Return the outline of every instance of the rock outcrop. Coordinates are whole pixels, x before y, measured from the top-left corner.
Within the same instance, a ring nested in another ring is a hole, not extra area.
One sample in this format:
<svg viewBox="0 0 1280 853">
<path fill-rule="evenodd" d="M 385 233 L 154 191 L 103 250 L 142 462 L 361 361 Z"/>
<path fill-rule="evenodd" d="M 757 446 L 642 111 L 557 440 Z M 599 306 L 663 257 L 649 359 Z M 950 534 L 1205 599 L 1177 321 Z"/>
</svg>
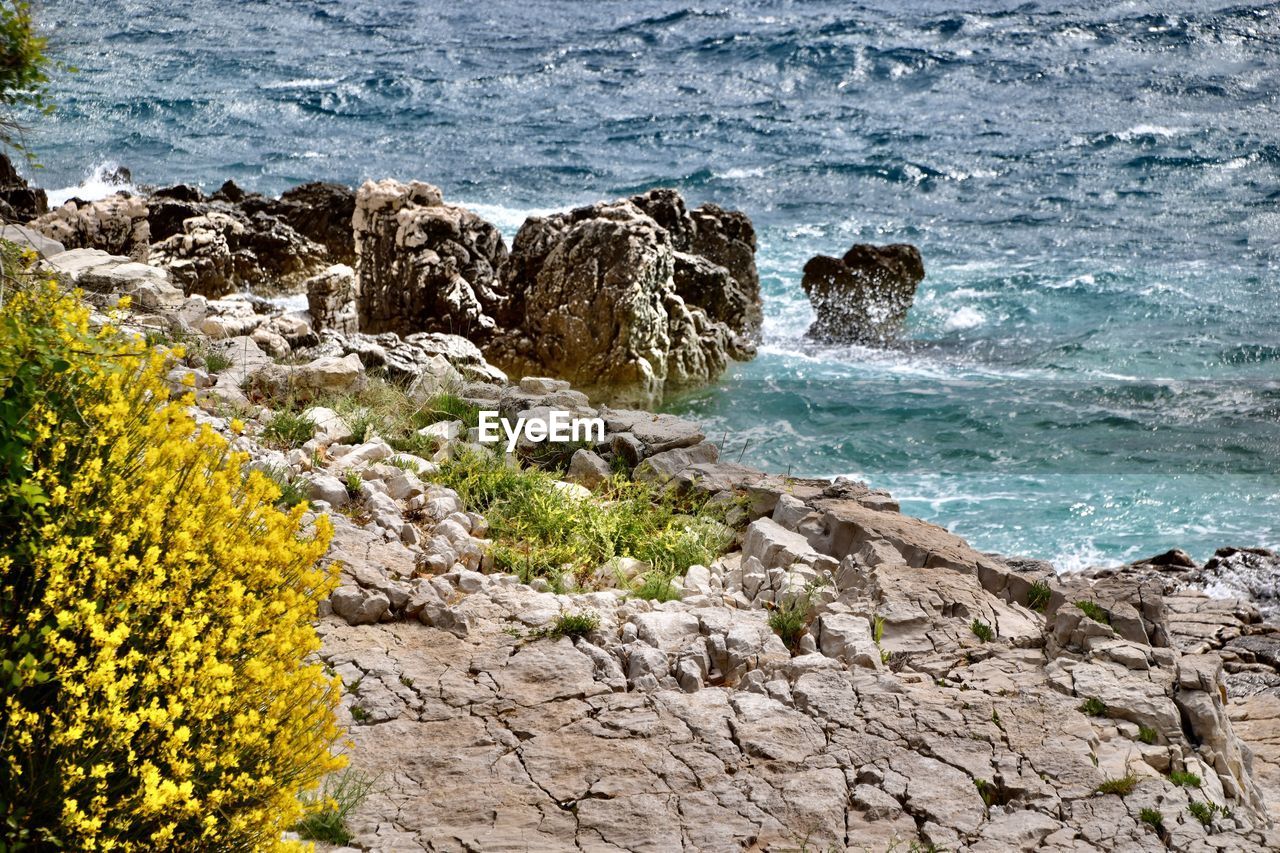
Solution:
<svg viewBox="0 0 1280 853">
<path fill-rule="evenodd" d="M 0 219 L 13 223 L 24 223 L 48 212 L 47 195 L 43 189 L 30 186 L 27 180 L 20 175 L 7 155 L 0 154 Z"/>
<path fill-rule="evenodd" d="M 497 228 L 464 208 L 444 204 L 440 189 L 423 182 L 368 181 L 358 190 L 353 221 L 359 296 L 357 302 L 360 331 L 371 333 L 443 332 L 462 335 L 483 342 L 493 334 L 503 298 L 495 288 L 498 268 L 506 258 L 506 247 Z"/>
<path fill-rule="evenodd" d="M 104 199 L 91 202 L 72 200 L 30 221 L 29 227 L 60 243 L 67 249 L 81 248 L 102 250 L 110 254 L 127 256 L 135 261 L 146 263 L 149 258 L 151 235 L 146 201 L 140 197 L 123 191 Z"/>
<path fill-rule="evenodd" d="M 926 275 L 919 249 L 906 243 L 881 246 L 856 244 L 841 258 L 818 255 L 806 263 L 803 271 L 802 286 L 814 309 L 816 318 L 808 331 L 808 337 L 824 343 L 849 343 L 884 345 L 893 341 L 904 324 L 917 287 Z"/>
<path fill-rule="evenodd" d="M 672 233 L 632 200 L 598 204 L 547 217 L 529 218 L 517 234 L 508 263 L 502 268 L 502 290 L 507 300 L 501 311 L 503 334 L 485 350 L 493 360 L 512 371 L 551 373 L 590 391 L 622 401 L 652 403 L 673 390 L 711 381 L 733 360 L 754 356 L 753 336 L 758 329 L 758 280 L 754 280 L 754 262 L 748 269 L 736 255 L 734 269 L 746 282 L 700 256 L 676 251 Z M 754 239 L 704 211 L 708 225 L 700 226 L 686 211 L 678 195 L 672 192 L 639 197 L 679 235 L 680 244 L 693 251 L 701 241 L 722 244 L 725 256 L 734 256 L 724 231 L 733 231 L 736 246 L 754 248 Z M 677 259 L 688 292 L 702 291 L 718 316 L 683 298 L 676 290 Z M 723 221 L 742 225 L 737 218 L 725 214 Z M 707 237 L 698 238 L 698 227 L 705 227 Z"/>
</svg>

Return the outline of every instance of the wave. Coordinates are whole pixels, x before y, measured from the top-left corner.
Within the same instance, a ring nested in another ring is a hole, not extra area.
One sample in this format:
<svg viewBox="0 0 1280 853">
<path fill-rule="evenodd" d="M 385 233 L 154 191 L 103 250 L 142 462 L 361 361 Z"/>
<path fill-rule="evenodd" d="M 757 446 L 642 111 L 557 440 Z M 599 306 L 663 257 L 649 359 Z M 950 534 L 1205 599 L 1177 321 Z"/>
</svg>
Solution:
<svg viewBox="0 0 1280 853">
<path fill-rule="evenodd" d="M 131 181 L 121 180 L 121 165 L 113 160 L 104 160 L 90 169 L 81 183 L 75 186 L 46 190 L 50 208 L 60 206 L 73 197 L 89 201 L 93 201 L 108 197 L 120 191 L 137 192 Z"/>
</svg>

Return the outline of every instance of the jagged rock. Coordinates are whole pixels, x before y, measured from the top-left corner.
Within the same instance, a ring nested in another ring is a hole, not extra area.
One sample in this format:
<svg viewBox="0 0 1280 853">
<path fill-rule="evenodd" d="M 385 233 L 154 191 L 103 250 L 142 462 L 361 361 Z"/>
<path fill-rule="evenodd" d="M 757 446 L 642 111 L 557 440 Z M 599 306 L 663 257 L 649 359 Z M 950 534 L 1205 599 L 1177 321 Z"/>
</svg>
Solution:
<svg viewBox="0 0 1280 853">
<path fill-rule="evenodd" d="M 758 336 L 762 320 L 759 280 L 755 262 L 756 238 L 750 219 L 741 211 L 727 211 L 713 204 L 706 204 L 687 212 L 682 196 L 674 189 L 655 189 L 630 200 L 669 232 L 674 252 L 673 280 L 677 294 L 688 304 L 703 308 L 710 319 L 723 323 L 732 331 L 754 341 Z"/>
<path fill-rule="evenodd" d="M 353 219 L 360 330 L 367 333 L 396 332 L 405 335 L 417 332 L 461 333 L 477 340 L 485 340 L 495 329 L 494 315 L 503 299 L 496 287 L 496 270 L 506 258 L 506 247 L 497 228 L 464 208 L 444 204 L 440 189 L 425 183 L 387 180 L 364 183 L 357 193 Z"/>
<path fill-rule="evenodd" d="M 133 300 L 135 307 L 155 311 L 174 310 L 183 303 L 182 292 L 170 284 L 166 270 L 133 261 L 129 257 L 112 255 L 102 250 L 81 248 L 60 253 L 42 261 L 42 267 L 57 275 L 68 283 L 90 292 L 128 296 Z"/>
<path fill-rule="evenodd" d="M 187 295 L 197 294 L 215 298 L 234 292 L 236 288 L 237 275 L 231 247 L 231 240 L 238 240 L 245 227 L 231 216 L 217 211 L 184 219 L 182 223 L 183 230 L 156 243 L 151 249 L 155 262 L 168 268 L 174 280 L 180 284 Z"/>
<path fill-rule="evenodd" d="M 30 248 L 41 258 L 48 258 L 66 251 L 63 244 L 46 236 L 40 232 L 22 225 L 12 224 L 0 226 L 0 239 Z"/>
<path fill-rule="evenodd" d="M 704 383 L 721 373 L 731 358 L 750 358 L 750 344 L 725 324 L 679 296 L 674 282 L 675 260 L 671 234 L 631 201 L 598 204 L 547 217 L 532 217 L 522 226 L 500 275 L 505 301 L 497 314 L 503 335 L 488 346 L 488 355 L 499 364 L 522 372 L 546 371 L 589 391 L 595 390 L 618 399 L 651 402 L 677 388 Z"/>
<path fill-rule="evenodd" d="M 73 200 L 31 221 L 29 227 L 60 243 L 68 249 L 82 248 L 99 249 L 114 255 L 127 256 L 135 261 L 146 263 L 149 259 L 150 230 L 145 199 L 121 191 L 114 196 L 94 202 L 77 202 Z"/>
<path fill-rule="evenodd" d="M 1265 548 L 1219 548 L 1198 574 L 1197 581 L 1202 585 L 1228 589 L 1253 602 L 1264 617 L 1271 621 L 1280 620 L 1280 556 Z"/>
<path fill-rule="evenodd" d="M 336 264 L 352 264 L 356 261 L 352 225 L 355 207 L 355 193 L 349 187 L 325 182 L 310 182 L 285 191 L 278 201 L 267 204 L 266 211 L 284 220 L 297 232 L 312 241 L 326 247 L 329 261 Z"/>
<path fill-rule="evenodd" d="M 24 223 L 48 212 L 47 196 L 44 190 L 36 187 L 31 187 L 26 180 L 20 176 L 7 155 L 0 153 L 0 205 L 4 206 L 2 210 L 5 219 L 11 222 Z"/>
<path fill-rule="evenodd" d="M 352 268 L 344 264 L 335 264 L 324 271 L 306 280 L 303 285 L 307 294 L 308 310 L 315 331 L 330 330 L 340 334 L 355 333 L 359 327 L 355 301 L 355 275 Z"/>
<path fill-rule="evenodd" d="M 802 285 L 817 315 L 807 334 L 813 339 L 828 343 L 887 344 L 894 339 L 905 322 L 916 288 L 926 274 L 918 248 L 905 244 L 894 244 L 879 247 L 857 243 L 841 258 L 817 255 L 805 264 Z"/>
</svg>

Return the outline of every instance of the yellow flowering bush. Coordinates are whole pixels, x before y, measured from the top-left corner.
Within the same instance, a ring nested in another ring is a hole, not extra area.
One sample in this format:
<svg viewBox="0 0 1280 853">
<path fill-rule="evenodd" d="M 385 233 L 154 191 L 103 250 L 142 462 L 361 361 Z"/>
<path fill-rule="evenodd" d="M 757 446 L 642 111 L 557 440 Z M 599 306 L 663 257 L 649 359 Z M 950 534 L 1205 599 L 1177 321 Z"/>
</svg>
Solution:
<svg viewBox="0 0 1280 853">
<path fill-rule="evenodd" d="M 311 660 L 319 644 L 313 625 L 317 603 L 331 591 L 334 577 L 316 566 L 332 533 L 326 517 L 305 530 L 304 507 L 277 509 L 278 488 L 212 430 L 196 425 L 183 403 L 167 401 L 165 356 L 107 327 L 92 330 L 84 303 L 45 281 L 14 288 L 9 281 L 0 310 L 0 850 L 61 848 L 72 850 L 269 850 L 284 847 L 280 834 L 303 815 L 299 795 L 345 762 L 332 754 L 339 684 Z"/>
</svg>

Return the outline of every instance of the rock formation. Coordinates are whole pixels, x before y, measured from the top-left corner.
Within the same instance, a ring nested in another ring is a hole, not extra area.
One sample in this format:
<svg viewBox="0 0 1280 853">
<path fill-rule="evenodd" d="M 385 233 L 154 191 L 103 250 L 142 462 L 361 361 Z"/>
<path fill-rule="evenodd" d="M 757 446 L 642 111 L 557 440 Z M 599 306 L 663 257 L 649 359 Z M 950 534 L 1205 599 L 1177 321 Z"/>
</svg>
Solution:
<svg viewBox="0 0 1280 853">
<path fill-rule="evenodd" d="M 506 256 L 506 247 L 497 228 L 464 208 L 445 204 L 439 188 L 420 182 L 402 183 L 392 180 L 365 183 L 358 191 L 353 223 L 357 261 L 359 326 L 366 333 L 444 332 L 463 335 L 482 342 L 495 330 L 494 316 L 502 297 L 495 291 L 496 271 Z"/>
<path fill-rule="evenodd" d="M 570 380 L 580 387 L 618 399 L 652 403 L 673 390 L 708 382 L 722 372 L 730 360 L 752 358 L 759 314 L 758 287 L 753 260 L 748 265 L 730 249 L 754 249 L 754 236 L 723 225 L 722 221 L 741 224 L 736 216 L 702 213 L 709 225 L 702 226 L 686 213 L 679 195 L 669 191 L 638 197 L 674 230 L 668 230 L 634 201 L 602 203 L 547 217 L 532 217 L 521 227 L 502 275 L 504 335 L 486 350 L 492 359 L 513 370 L 544 372 Z M 693 250 L 702 242 L 719 245 L 723 254 L 735 257 L 734 275 L 698 255 L 676 251 L 672 233 L 679 235 L 679 244 Z M 676 285 L 677 268 L 687 291 L 707 298 L 715 314 L 681 297 Z M 720 232 L 733 231 L 735 246 Z M 707 237 L 698 238 L 698 227 L 704 227 Z"/>
<path fill-rule="evenodd" d="M 880 247 L 857 243 L 841 258 L 818 255 L 806 263 L 801 284 L 815 311 L 816 319 L 808 331 L 808 336 L 822 343 L 850 343 L 882 345 L 892 342 L 904 324 L 918 284 L 926 276 L 919 249 L 907 244 L 893 244 Z"/>
<path fill-rule="evenodd" d="M 84 248 L 101 250 L 114 255 L 124 255 L 143 263 L 148 262 L 151 238 L 147 205 L 144 199 L 123 191 L 104 199 L 92 202 L 72 200 L 31 221 L 29 227 L 60 243 L 68 249 Z"/>
<path fill-rule="evenodd" d="M 43 189 L 29 186 L 27 180 L 20 176 L 7 155 L 0 154 L 0 219 L 14 223 L 24 223 L 48 212 L 47 195 Z"/>
</svg>

